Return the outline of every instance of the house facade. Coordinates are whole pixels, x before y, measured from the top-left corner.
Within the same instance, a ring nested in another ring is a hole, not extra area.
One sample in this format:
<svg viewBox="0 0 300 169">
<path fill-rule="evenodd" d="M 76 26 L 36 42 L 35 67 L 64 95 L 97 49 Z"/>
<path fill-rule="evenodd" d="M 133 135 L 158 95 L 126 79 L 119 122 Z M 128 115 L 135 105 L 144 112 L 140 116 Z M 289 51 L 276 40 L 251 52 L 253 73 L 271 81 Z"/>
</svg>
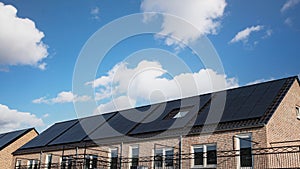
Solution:
<svg viewBox="0 0 300 169">
<path fill-rule="evenodd" d="M 27 129 L 9 132 L 0 134 L 0 168 L 14 168 L 15 164 L 14 162 L 14 158 L 12 153 L 31 140 L 38 135 L 37 131 L 33 128 L 29 128 L 31 129 Z"/>
<path fill-rule="evenodd" d="M 46 130 L 37 137 L 14 152 L 15 168 L 60 168 L 64 169 L 71 168 L 83 168 L 90 169 L 102 168 L 111 169 L 124 168 L 128 169 L 147 168 L 173 168 L 248 168 L 300 168 L 300 91 L 299 80 L 296 76 L 288 78 L 212 93 L 127 110 L 57 123 Z"/>
</svg>

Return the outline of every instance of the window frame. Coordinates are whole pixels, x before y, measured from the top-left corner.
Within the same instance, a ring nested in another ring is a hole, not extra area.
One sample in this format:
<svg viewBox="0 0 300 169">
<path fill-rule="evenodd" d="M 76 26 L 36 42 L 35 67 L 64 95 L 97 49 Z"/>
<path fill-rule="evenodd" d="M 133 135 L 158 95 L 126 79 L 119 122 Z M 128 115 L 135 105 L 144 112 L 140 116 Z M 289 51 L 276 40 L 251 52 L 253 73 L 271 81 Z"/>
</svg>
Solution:
<svg viewBox="0 0 300 169">
<path fill-rule="evenodd" d="M 73 157 L 71 156 L 69 156 L 65 155 L 67 156 L 63 156 L 61 157 L 61 161 L 60 165 L 61 169 L 71 169 L 72 167 L 72 163 Z"/>
<path fill-rule="evenodd" d="M 139 151 L 140 153 L 139 149 L 140 151 L 139 145 L 132 145 L 128 147 L 130 147 L 129 153 L 130 161 L 129 169 L 130 168 L 131 169 L 133 167 L 138 167 L 139 165 L 139 153 L 140 155 Z M 133 149 L 138 149 L 138 153 L 137 156 L 138 157 L 133 157 Z M 136 159 L 137 158 L 137 165 L 134 165 L 133 162 L 134 162 L 133 159 Z"/>
<path fill-rule="evenodd" d="M 174 149 L 173 147 L 164 147 L 166 148 L 161 148 L 153 149 L 153 159 L 154 157 L 153 164 L 153 168 L 155 169 L 156 167 L 160 169 L 161 168 L 168 168 L 170 169 L 174 167 L 174 155 L 175 154 Z M 169 151 L 173 151 L 172 157 L 173 155 L 172 161 L 173 166 L 172 164 L 172 166 L 167 166 L 166 163 L 167 165 L 166 160 L 167 159 L 166 152 Z M 161 164 L 161 166 L 156 166 L 156 161 L 160 161 L 159 160 L 155 160 L 156 152 L 158 151 L 162 151 Z"/>
<path fill-rule="evenodd" d="M 87 154 L 89 155 L 85 155 L 85 169 L 92 169 L 97 168 L 98 159 L 98 155 L 94 154 Z M 96 158 L 96 162 L 95 164 L 95 160 Z M 87 162 L 88 160 L 88 164 Z"/>
<path fill-rule="evenodd" d="M 53 155 L 51 154 L 46 154 L 45 163 L 45 169 L 51 169 Z M 49 158 L 50 156 L 50 160 L 49 162 Z M 49 164 L 50 162 L 50 166 Z"/>
<path fill-rule="evenodd" d="M 28 159 L 27 165 L 27 169 L 37 169 L 38 167 L 38 160 L 36 159 L 30 159 L 29 161 Z"/>
<path fill-rule="evenodd" d="M 254 157 L 251 151 L 252 151 L 253 147 L 253 141 L 252 143 L 253 138 L 252 137 L 252 133 L 243 133 L 241 134 L 235 135 L 235 149 L 238 151 L 236 152 L 237 154 L 236 158 L 237 162 L 237 167 L 243 169 L 252 169 L 254 165 Z M 242 166 L 242 162 L 241 149 L 241 141 L 240 141 L 241 139 L 245 140 L 246 139 L 250 139 L 250 142 L 249 140 L 251 147 L 250 145 L 251 161 L 251 166 Z"/>
<path fill-rule="evenodd" d="M 112 155 L 112 151 L 116 151 L 117 153 L 117 158 L 116 156 L 117 159 L 116 164 L 116 168 L 118 168 L 118 164 L 119 154 L 119 148 L 117 147 L 113 147 L 115 148 L 110 148 L 109 151 L 109 160 L 110 164 L 109 168 L 111 169 L 115 169 L 114 168 L 112 165 L 113 162 L 112 159 L 113 161 L 112 157 L 113 159 Z"/>
<path fill-rule="evenodd" d="M 193 155 L 193 156 L 191 164 L 191 168 L 216 168 L 217 166 L 217 155 L 216 158 L 216 164 L 207 164 L 207 147 L 213 146 L 214 148 L 215 146 L 215 150 L 217 154 L 217 144 L 215 143 L 209 143 L 207 144 L 200 144 L 192 145 L 191 147 L 191 151 Z M 203 165 L 195 165 L 195 158 L 194 153 L 196 152 L 194 152 L 196 148 L 202 148 L 203 150 L 202 154 L 203 153 L 202 157 Z"/>
</svg>

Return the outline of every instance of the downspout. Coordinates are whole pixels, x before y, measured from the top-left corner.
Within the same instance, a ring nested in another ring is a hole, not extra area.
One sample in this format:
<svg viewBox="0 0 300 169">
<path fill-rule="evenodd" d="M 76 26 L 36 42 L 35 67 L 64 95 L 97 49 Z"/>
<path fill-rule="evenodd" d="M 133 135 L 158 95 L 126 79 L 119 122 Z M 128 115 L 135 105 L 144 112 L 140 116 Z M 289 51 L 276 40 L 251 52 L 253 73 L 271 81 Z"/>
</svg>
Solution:
<svg viewBox="0 0 300 169">
<path fill-rule="evenodd" d="M 182 169 L 182 135 L 180 135 L 179 149 L 179 169 Z"/>
<path fill-rule="evenodd" d="M 122 154 L 123 146 L 123 142 L 121 142 L 120 149 L 120 169 L 122 169 Z"/>
</svg>

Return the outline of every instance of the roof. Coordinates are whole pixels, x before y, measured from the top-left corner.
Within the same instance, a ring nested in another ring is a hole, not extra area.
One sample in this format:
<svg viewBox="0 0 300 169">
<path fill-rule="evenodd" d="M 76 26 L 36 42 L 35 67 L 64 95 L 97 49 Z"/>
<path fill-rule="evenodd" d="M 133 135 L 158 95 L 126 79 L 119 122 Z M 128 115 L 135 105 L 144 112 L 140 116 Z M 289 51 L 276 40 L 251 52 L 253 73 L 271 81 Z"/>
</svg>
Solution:
<svg viewBox="0 0 300 169">
<path fill-rule="evenodd" d="M 26 129 L 14 131 L 5 133 L 1 133 L 0 136 L 0 151 L 6 147 L 26 134 L 31 131 L 33 130 L 37 131 L 33 128 L 28 128 L 30 129 Z"/>
<path fill-rule="evenodd" d="M 27 149 L 48 147 L 60 145 L 64 145 L 74 143 L 79 143 L 97 140 L 103 140 L 111 138 L 118 138 L 124 136 L 132 136 L 143 135 L 169 130 L 178 131 L 185 128 L 191 129 L 190 134 L 198 133 L 204 125 L 217 125 L 216 131 L 240 129 L 241 128 L 260 127 L 266 124 L 277 108 L 283 98 L 295 80 L 299 82 L 298 77 L 291 77 L 252 85 L 186 98 L 164 102 L 126 110 L 79 119 L 56 123 L 38 136 L 26 144 L 18 150 L 20 152 Z M 187 111 L 186 115 L 180 118 L 172 118 L 180 111 Z"/>
</svg>

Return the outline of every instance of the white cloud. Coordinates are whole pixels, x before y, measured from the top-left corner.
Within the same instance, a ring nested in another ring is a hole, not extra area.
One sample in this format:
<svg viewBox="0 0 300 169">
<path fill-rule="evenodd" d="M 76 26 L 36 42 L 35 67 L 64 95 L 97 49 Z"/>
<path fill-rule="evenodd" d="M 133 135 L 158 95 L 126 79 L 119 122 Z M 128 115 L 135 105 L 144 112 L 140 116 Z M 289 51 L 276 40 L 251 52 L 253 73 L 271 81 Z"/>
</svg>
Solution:
<svg viewBox="0 0 300 169">
<path fill-rule="evenodd" d="M 187 43 L 192 42 L 204 35 L 211 34 L 216 34 L 218 29 L 220 26 L 220 20 L 223 16 L 226 5 L 227 5 L 225 0 L 185 0 L 184 2 L 180 0 L 144 0 L 141 5 L 141 10 L 144 12 L 156 12 L 165 13 L 179 17 L 187 22 L 175 20 L 171 17 L 167 15 L 164 15 L 162 29 L 159 34 L 166 35 L 173 37 L 179 38 L 179 41 L 175 40 L 172 38 L 164 37 L 166 45 L 177 45 L 181 46 L 182 42 Z M 147 23 L 154 15 L 145 14 L 144 19 Z M 188 22 L 196 28 L 192 28 L 186 25 Z"/>
<path fill-rule="evenodd" d="M 75 102 L 85 102 L 90 100 L 91 99 L 90 97 L 85 95 L 81 96 L 74 94 L 70 91 L 65 91 L 58 93 L 56 97 L 54 98 L 50 98 L 42 97 L 34 100 L 31 102 L 39 104 L 40 103 L 52 104 L 59 103 L 69 103 L 74 101 Z"/>
<path fill-rule="evenodd" d="M 106 76 L 102 76 L 94 81 L 86 83 L 86 85 L 90 85 L 96 88 L 96 99 L 101 102 L 107 99 L 113 98 L 116 100 L 101 104 L 98 109 L 100 112 L 104 112 L 123 109 L 130 107 L 134 107 L 141 103 L 153 103 L 168 100 L 196 95 L 238 86 L 237 80 L 234 78 L 229 78 L 223 74 L 219 74 L 213 70 L 209 69 L 202 69 L 198 72 L 190 73 L 184 73 L 174 76 L 171 78 L 165 78 L 167 70 L 164 69 L 160 63 L 156 62 L 147 61 L 143 60 L 135 68 L 131 68 L 125 63 L 117 64 Z"/>
<path fill-rule="evenodd" d="M 42 119 L 36 117 L 35 115 L 28 112 L 21 112 L 17 110 L 11 109 L 7 106 L 2 104 L 0 104 L 0 115 L 1 113 L 0 120 L 0 132 L 12 131 L 13 130 L 24 128 L 33 127 L 44 126 Z"/>
<path fill-rule="evenodd" d="M 43 118 L 46 118 L 50 116 L 47 112 L 46 114 L 43 115 Z"/>
<path fill-rule="evenodd" d="M 90 10 L 90 14 L 91 14 L 93 19 L 98 20 L 99 18 L 99 14 L 100 10 L 99 7 L 95 7 Z"/>
<path fill-rule="evenodd" d="M 42 60 L 48 56 L 47 47 L 42 41 L 43 36 L 44 38 L 44 33 L 37 29 L 35 23 L 31 20 L 27 18 L 19 18 L 17 15 L 17 9 L 10 5 L 5 5 L 0 2 L 0 23 L 1 27 L 0 32 L 0 65 L 28 65 L 37 67 L 41 69 L 45 69 L 45 63 L 42 63 Z"/>
<path fill-rule="evenodd" d="M 293 26 L 293 20 L 289 17 L 285 19 L 284 23 L 289 26 Z"/>
<path fill-rule="evenodd" d="M 286 2 L 282 7 L 280 11 L 283 12 L 284 12 L 292 8 L 297 5 L 300 1 L 300 0 L 287 0 Z"/>
<path fill-rule="evenodd" d="M 105 113 L 117 110 L 121 110 L 128 109 L 134 107 L 135 107 L 136 101 L 126 96 L 121 96 L 112 100 L 107 103 L 103 104 L 100 104 L 97 108 L 97 110 L 95 110 L 94 114 Z"/>
<path fill-rule="evenodd" d="M 237 33 L 235 36 L 229 43 L 235 43 L 240 41 L 247 42 L 249 37 L 252 32 L 257 32 L 263 29 L 263 26 L 259 25 L 255 26 L 248 27 L 245 29 Z"/>
<path fill-rule="evenodd" d="M 274 80 L 274 78 L 271 78 L 267 79 L 259 79 L 248 83 L 245 85 L 251 85 L 260 83 Z"/>
</svg>

